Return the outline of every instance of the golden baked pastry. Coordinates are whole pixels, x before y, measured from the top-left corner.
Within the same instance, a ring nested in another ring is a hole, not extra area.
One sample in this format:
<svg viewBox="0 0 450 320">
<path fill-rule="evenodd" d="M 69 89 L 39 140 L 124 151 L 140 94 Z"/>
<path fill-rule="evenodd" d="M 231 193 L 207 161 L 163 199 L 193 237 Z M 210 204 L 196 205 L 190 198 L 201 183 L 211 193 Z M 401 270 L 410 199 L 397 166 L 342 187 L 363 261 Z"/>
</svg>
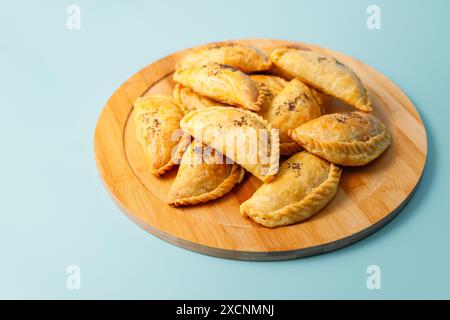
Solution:
<svg viewBox="0 0 450 320">
<path fill-rule="evenodd" d="M 309 218 L 320 210 L 333 198 L 337 191 L 341 173 L 341 169 L 335 165 L 331 163 L 305 151 L 303 151 L 294 155 L 283 163 L 275 180 L 271 182 L 263 184 L 254 194 L 251 198 L 240 205 L 240 212 L 245 216 L 247 216 L 256 222 L 264 226 L 271 228 L 293 224 Z"/>
<path fill-rule="evenodd" d="M 269 107 L 273 100 L 282 90 L 286 86 L 288 82 L 282 78 L 276 76 L 270 75 L 262 75 L 256 74 L 249 77 L 255 82 L 260 94 L 264 97 L 263 101 L 260 107 L 260 112 L 265 111 Z"/>
<path fill-rule="evenodd" d="M 176 69 L 185 69 L 194 67 L 198 67 L 215 63 L 223 64 L 232 66 L 244 72 L 252 72 L 263 71 L 269 69 L 271 65 L 271 62 L 266 55 L 256 48 L 251 47 L 232 42 L 220 42 L 218 43 L 213 43 L 193 49 L 176 65 Z"/>
<path fill-rule="evenodd" d="M 183 155 L 177 175 L 175 180 L 169 191 L 169 204 L 176 206 L 180 206 L 193 205 L 210 201 L 221 197 L 231 191 L 235 184 L 239 184 L 244 176 L 245 170 L 237 164 L 231 163 L 227 163 L 226 158 L 214 149 L 204 146 L 200 143 L 194 140 Z"/>
<path fill-rule="evenodd" d="M 301 147 L 289 137 L 289 130 L 293 129 L 309 121 L 322 115 L 320 100 L 315 91 L 297 79 L 293 79 L 288 83 L 280 93 L 276 96 L 267 110 L 261 114 L 273 127 L 279 129 L 280 151 L 281 155 L 291 155 L 301 150 Z"/>
<path fill-rule="evenodd" d="M 370 114 L 358 111 L 352 112 L 328 114 L 313 120 L 291 131 L 291 137 L 307 150 L 331 162 L 345 166 L 361 166 L 367 164 L 381 155 L 391 145 L 391 135 L 382 122 Z"/>
<path fill-rule="evenodd" d="M 176 102 L 178 102 L 182 109 L 185 114 L 193 110 L 213 106 L 225 106 L 221 102 L 210 99 L 206 97 L 202 96 L 194 91 L 190 88 L 181 86 L 183 85 L 177 83 L 174 88 L 173 92 L 173 96 Z"/>
<path fill-rule="evenodd" d="M 261 103 L 263 102 L 263 96 L 259 94 L 257 87 L 251 78 L 241 71 L 231 66 L 220 64 L 214 64 L 205 66 L 178 70 L 174 73 L 174 80 L 186 87 L 192 88 L 195 92 L 212 99 L 217 100 L 226 104 L 248 109 L 254 111 L 259 111 Z"/>
<path fill-rule="evenodd" d="M 267 71 L 268 73 L 282 78 L 289 81 L 295 78 L 295 75 L 294 75 L 286 70 L 282 69 L 275 64 L 273 62 L 271 66 Z M 285 48 L 290 49 L 304 50 L 307 48 L 296 45 L 284 45 L 280 46 L 272 47 L 274 46 L 263 48 L 263 52 L 268 56 L 270 57 L 271 52 L 275 49 Z"/>
<path fill-rule="evenodd" d="M 246 169 L 262 181 L 271 181 L 278 171 L 279 159 L 279 144 L 277 132 L 270 127 L 264 119 L 255 113 L 242 109 L 226 107 L 211 107 L 195 110 L 189 113 L 181 120 L 180 125 L 183 131 L 188 133 L 200 142 L 215 149 Z"/>
<path fill-rule="evenodd" d="M 178 130 L 180 130 L 179 123 L 184 115 L 179 106 L 172 98 L 161 95 L 153 95 L 143 98 L 139 98 L 135 101 L 134 108 L 135 114 L 134 119 L 136 127 L 136 138 L 143 148 L 147 159 L 149 160 L 151 172 L 156 175 L 162 175 L 173 166 L 176 158 L 180 156 L 181 146 L 177 147 L 181 139 L 180 135 L 176 135 Z"/>
<path fill-rule="evenodd" d="M 286 48 L 279 48 L 272 51 L 270 58 L 274 64 L 303 81 L 323 92 L 338 98 L 362 111 L 372 111 L 371 103 L 366 89 L 358 77 L 350 68 L 333 58 L 313 51 L 309 51 Z"/>
</svg>

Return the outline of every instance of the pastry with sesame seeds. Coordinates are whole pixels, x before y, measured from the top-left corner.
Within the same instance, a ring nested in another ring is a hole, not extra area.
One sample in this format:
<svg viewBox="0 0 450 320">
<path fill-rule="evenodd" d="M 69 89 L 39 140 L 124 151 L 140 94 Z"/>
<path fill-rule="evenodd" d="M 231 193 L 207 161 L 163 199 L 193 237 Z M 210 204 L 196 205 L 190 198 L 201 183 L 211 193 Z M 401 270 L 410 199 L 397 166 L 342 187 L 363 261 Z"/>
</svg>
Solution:
<svg viewBox="0 0 450 320">
<path fill-rule="evenodd" d="M 184 115 L 178 104 L 170 97 L 162 95 L 153 95 L 136 99 L 134 106 L 134 118 L 136 129 L 136 137 L 143 149 L 145 156 L 149 163 L 149 170 L 155 175 L 159 176 L 172 168 L 176 161 L 176 157 L 181 157 L 180 153 L 184 151 L 180 143 L 184 141 L 181 134 L 177 134 L 177 130 L 181 131 L 179 125 L 180 121 Z"/>
<path fill-rule="evenodd" d="M 254 111 L 259 111 L 264 97 L 259 92 L 257 87 L 252 79 L 246 74 L 232 66 L 220 64 L 213 64 L 206 66 L 177 70 L 173 77 L 175 82 L 179 83 L 185 87 L 189 87 L 200 95 L 219 101 L 226 104 Z"/>
<path fill-rule="evenodd" d="M 273 50 L 270 56 L 273 63 L 278 67 L 320 91 L 335 97 L 353 106 L 357 109 L 367 112 L 372 111 L 372 104 L 366 88 L 354 71 L 339 61 L 332 57 L 323 55 L 317 52 L 290 48 L 278 48 Z"/>
<path fill-rule="evenodd" d="M 385 125 L 378 119 L 370 114 L 364 112 L 356 111 L 354 112 L 348 112 L 328 114 L 316 119 L 312 120 L 290 132 L 290 137 L 308 151 L 329 161 L 336 164 L 346 166 L 360 166 L 365 165 L 377 158 L 391 145 L 391 135 Z"/>
<path fill-rule="evenodd" d="M 328 204 L 335 195 L 337 191 L 341 174 L 341 169 L 337 166 L 306 151 L 302 151 L 294 155 L 282 164 L 275 180 L 264 184 L 247 200 L 240 205 L 240 212 L 263 226 L 272 228 L 289 225 L 308 219 L 319 211 Z"/>
<path fill-rule="evenodd" d="M 288 83 L 287 81 L 280 77 L 272 75 L 254 74 L 249 77 L 254 81 L 258 88 L 259 92 L 264 98 L 260 108 L 260 113 L 268 109 L 270 105 L 275 98 L 283 89 Z"/>
<path fill-rule="evenodd" d="M 274 99 L 269 107 L 265 112 L 261 113 L 262 117 L 268 121 L 273 127 L 279 130 L 280 146 L 280 153 L 283 155 L 291 155 L 301 150 L 301 147 L 294 141 L 288 135 L 289 130 L 293 129 L 313 119 L 320 117 L 322 114 L 321 102 L 317 92 L 297 79 L 292 79 Z"/>
<path fill-rule="evenodd" d="M 180 125 L 183 131 L 189 134 L 202 143 L 215 149 L 243 167 L 259 179 L 264 182 L 272 180 L 278 171 L 279 165 L 279 143 L 277 131 L 272 129 L 268 123 L 259 115 L 250 111 L 237 108 L 223 107 L 211 107 L 195 110 L 189 113 L 181 120 Z"/>
<path fill-rule="evenodd" d="M 259 50 L 250 46 L 243 45 L 235 42 L 218 42 L 202 46 L 197 48 L 191 49 L 185 57 L 176 65 L 176 69 L 185 69 L 194 67 L 198 67 L 215 63 L 229 65 L 238 69 L 244 72 L 255 72 L 268 70 L 271 66 L 271 62 L 265 54 Z"/>
<path fill-rule="evenodd" d="M 169 191 L 169 204 L 176 206 L 183 206 L 194 205 L 207 202 L 221 197 L 231 191 L 236 184 L 240 183 L 244 176 L 245 170 L 222 155 L 214 149 L 205 146 L 194 140 L 183 155 L 176 178 Z"/>
</svg>

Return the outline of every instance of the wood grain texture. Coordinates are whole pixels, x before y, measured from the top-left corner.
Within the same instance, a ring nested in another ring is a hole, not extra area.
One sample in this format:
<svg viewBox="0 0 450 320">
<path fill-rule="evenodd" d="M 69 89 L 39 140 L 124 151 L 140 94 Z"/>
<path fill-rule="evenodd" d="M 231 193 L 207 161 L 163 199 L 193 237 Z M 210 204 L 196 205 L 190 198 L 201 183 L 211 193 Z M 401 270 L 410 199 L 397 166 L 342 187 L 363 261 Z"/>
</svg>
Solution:
<svg viewBox="0 0 450 320">
<path fill-rule="evenodd" d="M 412 195 L 419 181 L 425 166 L 427 151 L 426 131 L 418 113 L 405 94 L 387 78 L 375 70 L 357 60 L 334 51 L 307 44 L 275 40 L 257 39 L 239 41 L 264 49 L 286 44 L 316 50 L 335 57 L 352 68 L 367 86 L 374 105 L 374 114 L 382 120 L 392 133 L 393 143 L 386 153 L 366 167 L 344 168 L 339 190 L 334 200 L 319 213 L 309 220 L 292 226 L 270 229 L 261 226 L 239 214 L 239 205 L 251 196 L 261 183 L 248 173 L 241 184 L 225 197 L 206 204 L 185 208 L 173 208 L 166 204 L 168 190 L 176 175 L 177 169 L 160 178 L 151 175 L 147 168 L 142 150 L 135 138 L 135 126 L 132 120 L 134 100 L 140 96 L 158 93 L 171 95 L 174 84 L 172 78 L 175 63 L 185 54 L 186 50 L 173 54 L 150 65 L 128 79 L 111 97 L 101 113 L 95 132 L 95 155 L 99 171 L 106 187 L 123 210 L 133 221 L 148 231 L 162 239 L 191 250 L 219 257 L 247 260 L 279 260 L 292 259 L 322 253 L 343 247 L 367 236 L 389 222 L 400 210 Z M 353 109 L 329 96 L 323 96 L 327 113 Z"/>
</svg>

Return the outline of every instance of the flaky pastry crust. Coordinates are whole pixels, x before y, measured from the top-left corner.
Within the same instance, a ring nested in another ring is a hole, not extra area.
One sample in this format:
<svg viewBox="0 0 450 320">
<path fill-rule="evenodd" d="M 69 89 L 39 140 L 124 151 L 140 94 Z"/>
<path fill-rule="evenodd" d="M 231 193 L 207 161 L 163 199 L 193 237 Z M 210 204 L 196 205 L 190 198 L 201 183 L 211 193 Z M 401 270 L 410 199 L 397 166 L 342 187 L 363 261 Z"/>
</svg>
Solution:
<svg viewBox="0 0 450 320">
<path fill-rule="evenodd" d="M 278 48 L 273 50 L 270 56 L 273 63 L 283 70 L 323 92 L 338 98 L 360 110 L 368 112 L 372 110 L 372 105 L 366 89 L 357 75 L 348 67 L 332 57 L 326 56 L 316 52 L 289 48 Z"/>
<path fill-rule="evenodd" d="M 385 126 L 380 120 L 369 114 L 364 112 L 347 112 L 345 113 L 339 113 L 329 114 L 313 120 L 295 129 L 290 132 L 291 138 L 307 150 L 333 163 L 345 166 L 360 166 L 365 165 L 377 158 L 391 145 L 391 135 Z"/>
<path fill-rule="evenodd" d="M 181 137 L 176 135 L 176 131 L 180 129 L 179 123 L 184 115 L 180 107 L 172 98 L 160 94 L 136 99 L 134 106 L 134 119 L 136 127 L 136 138 L 141 145 L 148 160 L 150 165 L 150 170 L 153 174 L 158 176 L 164 174 L 174 166 L 174 157 L 179 157 L 183 151 L 179 144 Z"/>
<path fill-rule="evenodd" d="M 282 164 L 276 179 L 271 182 L 263 184 L 254 194 L 251 198 L 241 204 L 240 209 L 241 214 L 250 218 L 263 226 L 271 228 L 293 224 L 307 219 L 319 211 L 333 198 L 337 191 L 341 174 L 341 169 L 335 165 L 331 163 L 305 151 L 303 151 L 294 155 Z"/>
<path fill-rule="evenodd" d="M 219 64 L 213 64 L 204 66 L 178 70 L 173 74 L 174 81 L 192 89 L 201 95 L 220 102 L 254 111 L 259 111 L 264 98 L 259 92 L 257 86 L 249 76 L 236 68 L 227 65 Z"/>
<path fill-rule="evenodd" d="M 255 113 L 242 109 L 226 107 L 211 107 L 195 110 L 189 113 L 181 120 L 180 125 L 183 130 L 204 144 L 210 146 L 228 157 L 236 163 L 242 166 L 262 181 L 271 181 L 278 171 L 279 159 L 279 141 L 277 132 L 271 128 L 269 124 L 261 117 Z"/>
</svg>

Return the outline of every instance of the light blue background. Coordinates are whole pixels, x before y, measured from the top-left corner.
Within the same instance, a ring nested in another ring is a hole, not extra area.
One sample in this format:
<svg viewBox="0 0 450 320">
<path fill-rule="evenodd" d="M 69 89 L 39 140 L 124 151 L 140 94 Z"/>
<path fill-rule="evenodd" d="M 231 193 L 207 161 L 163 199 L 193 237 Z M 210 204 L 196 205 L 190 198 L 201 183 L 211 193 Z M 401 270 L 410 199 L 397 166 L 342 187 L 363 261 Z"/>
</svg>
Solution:
<svg viewBox="0 0 450 320">
<path fill-rule="evenodd" d="M 449 163 L 449 120 L 450 46 L 448 42 L 450 2 L 445 0 L 423 1 L 418 0 L 286 1 L 8 1 L 2 0 L 0 10 L 0 68 L 1 144 L 0 169 L 0 298 L 298 298 L 450 298 Z M 407 93 L 420 112 L 427 127 L 429 143 L 428 164 L 421 184 L 415 196 L 398 218 L 368 239 L 336 252 L 301 260 L 269 263 L 242 262 L 214 258 L 184 250 L 153 237 L 128 220 L 115 205 L 99 180 L 93 154 L 93 133 L 98 116 L 109 96 L 131 75 L 153 61 L 180 49 L 207 42 L 228 39 L 255 37 L 279 38 L 314 43 L 355 56 L 389 76 Z M 366 27 L 366 9 L 369 4 L 378 4 L 382 10 L 382 30 L 370 32 Z M 382 268 L 382 290 L 372 292 L 366 288 L 366 267 L 373 263 Z M 69 4 L 79 4 L 82 11 L 81 31 L 71 31 L 66 28 L 66 9 Z M 66 290 L 66 267 L 72 264 L 81 265 L 82 287 L 80 291 Z"/>
</svg>

